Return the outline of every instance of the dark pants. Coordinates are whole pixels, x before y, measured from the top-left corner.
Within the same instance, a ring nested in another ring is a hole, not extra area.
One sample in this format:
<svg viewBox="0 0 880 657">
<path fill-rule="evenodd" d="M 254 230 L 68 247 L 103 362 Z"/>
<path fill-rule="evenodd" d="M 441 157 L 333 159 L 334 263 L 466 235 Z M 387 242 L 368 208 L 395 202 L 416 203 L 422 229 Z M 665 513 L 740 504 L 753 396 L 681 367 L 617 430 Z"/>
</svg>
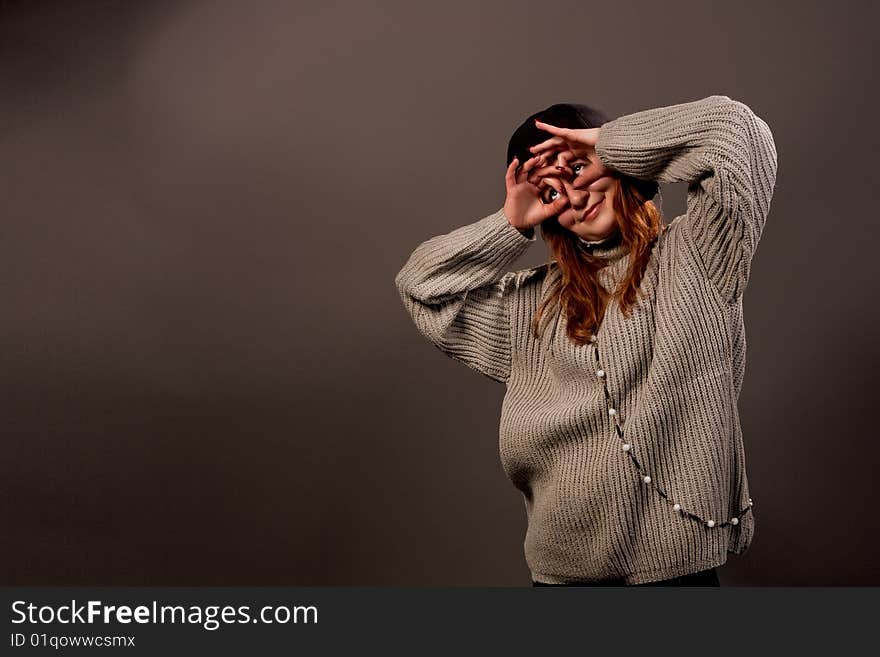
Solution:
<svg viewBox="0 0 880 657">
<path fill-rule="evenodd" d="M 665 580 L 633 585 L 629 586 L 690 586 L 713 587 L 720 587 L 720 582 L 715 568 L 698 572 Z M 577 582 L 562 584 L 551 584 L 532 581 L 532 587 L 543 586 L 628 586 L 620 579 L 613 579 L 595 582 Z"/>
</svg>

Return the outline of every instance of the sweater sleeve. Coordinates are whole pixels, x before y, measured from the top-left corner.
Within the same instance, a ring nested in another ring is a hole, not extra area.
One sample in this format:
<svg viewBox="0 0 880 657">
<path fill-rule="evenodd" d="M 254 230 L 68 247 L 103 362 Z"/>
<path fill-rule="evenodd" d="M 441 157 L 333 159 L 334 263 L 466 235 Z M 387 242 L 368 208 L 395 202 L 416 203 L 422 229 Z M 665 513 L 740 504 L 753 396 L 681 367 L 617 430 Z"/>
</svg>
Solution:
<svg viewBox="0 0 880 657">
<path fill-rule="evenodd" d="M 521 255 L 536 238 L 533 229 L 524 233 L 511 225 L 501 209 L 477 221 L 425 241 L 416 248 L 394 279 L 404 305 L 419 331 L 445 354 L 498 382 L 506 382 L 510 375 L 511 350 L 508 303 L 516 273 L 507 271 L 508 266 Z"/>
<path fill-rule="evenodd" d="M 731 304 L 742 295 L 748 282 L 751 262 L 767 218 L 776 178 L 777 155 L 773 137 L 768 125 L 746 105 L 722 95 L 713 95 L 696 101 L 645 110 L 618 117 L 601 126 L 596 146 L 597 154 L 606 165 L 633 177 L 661 182 L 689 182 L 684 232 L 701 259 L 705 274 L 726 301 Z"/>
</svg>

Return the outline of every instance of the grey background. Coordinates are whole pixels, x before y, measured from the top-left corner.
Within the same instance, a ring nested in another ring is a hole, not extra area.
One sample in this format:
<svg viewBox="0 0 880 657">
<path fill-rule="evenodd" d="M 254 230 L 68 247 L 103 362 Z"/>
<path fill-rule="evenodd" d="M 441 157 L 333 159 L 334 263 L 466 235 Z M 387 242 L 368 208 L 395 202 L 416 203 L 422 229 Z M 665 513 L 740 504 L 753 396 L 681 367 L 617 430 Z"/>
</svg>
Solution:
<svg viewBox="0 0 880 657">
<path fill-rule="evenodd" d="M 0 195 L 2 199 L 0 370 L 3 457 L 0 461 L 0 584 L 526 585 L 523 500 L 501 472 L 496 434 L 504 388 L 441 354 L 415 331 L 398 298 L 392 278 L 418 243 L 501 208 L 506 139 L 525 116 L 555 101 L 587 102 L 616 115 L 721 93 L 744 102 L 771 125 L 779 154 L 780 176 L 745 300 L 750 353 L 740 405 L 757 526 L 753 548 L 719 570 L 724 585 L 877 585 L 878 504 L 876 275 L 876 10 L 870 3 L 666 2 L 300 3 L 179 0 L 147 3 L 0 2 Z M 684 188 L 662 187 L 664 218 L 684 212 Z M 516 268 L 542 263 L 547 249 L 538 241 Z"/>
</svg>

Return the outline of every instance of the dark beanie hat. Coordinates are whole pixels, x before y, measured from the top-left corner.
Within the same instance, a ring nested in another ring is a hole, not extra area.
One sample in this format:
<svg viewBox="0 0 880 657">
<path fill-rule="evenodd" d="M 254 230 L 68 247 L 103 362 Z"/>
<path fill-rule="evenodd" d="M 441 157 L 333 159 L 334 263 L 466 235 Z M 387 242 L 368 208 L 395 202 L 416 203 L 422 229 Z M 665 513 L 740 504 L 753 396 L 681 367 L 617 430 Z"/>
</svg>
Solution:
<svg viewBox="0 0 880 657">
<path fill-rule="evenodd" d="M 567 103 L 557 103 L 529 116 L 514 132 L 508 143 L 506 163 L 509 167 L 514 157 L 518 157 L 520 164 L 534 156 L 528 148 L 551 137 L 551 134 L 537 128 L 534 123 L 536 119 L 558 127 L 579 129 L 586 128 L 598 128 L 611 119 L 601 110 L 583 104 Z M 646 199 L 652 199 L 657 193 L 659 186 L 657 182 L 629 177 L 629 179 Z"/>
</svg>

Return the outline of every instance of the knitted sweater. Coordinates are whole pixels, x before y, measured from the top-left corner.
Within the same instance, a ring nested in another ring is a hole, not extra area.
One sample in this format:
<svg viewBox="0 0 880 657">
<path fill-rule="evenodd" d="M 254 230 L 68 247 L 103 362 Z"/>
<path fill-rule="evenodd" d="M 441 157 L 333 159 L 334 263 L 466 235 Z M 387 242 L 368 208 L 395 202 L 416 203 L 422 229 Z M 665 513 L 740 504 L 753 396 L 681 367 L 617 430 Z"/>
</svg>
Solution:
<svg viewBox="0 0 880 657">
<path fill-rule="evenodd" d="M 742 300 L 753 257 L 768 214 L 776 177 L 777 155 L 770 128 L 747 105 L 720 94 L 698 100 L 636 112 L 604 123 L 595 149 L 604 165 L 637 178 L 689 183 L 686 213 L 674 218 L 654 243 L 640 288 L 644 292 L 626 319 L 613 298 L 591 343 L 580 347 L 567 338 L 564 314 L 557 328 L 536 340 L 530 333 L 530 319 L 560 270 L 553 259 L 538 267 L 509 271 L 509 267 L 536 239 L 533 231 L 522 232 L 510 224 L 503 209 L 418 245 L 394 279 L 404 305 L 419 331 L 444 353 L 507 387 L 500 416 L 499 451 L 504 472 L 523 496 L 528 522 L 523 551 L 533 580 L 554 583 L 622 578 L 628 585 L 657 581 L 722 565 L 728 553 L 741 554 L 748 548 L 756 531 L 737 404 L 747 359 Z M 589 248 L 609 261 L 597 276 L 612 291 L 628 266 L 628 247 L 620 240 L 606 240 Z"/>
</svg>

